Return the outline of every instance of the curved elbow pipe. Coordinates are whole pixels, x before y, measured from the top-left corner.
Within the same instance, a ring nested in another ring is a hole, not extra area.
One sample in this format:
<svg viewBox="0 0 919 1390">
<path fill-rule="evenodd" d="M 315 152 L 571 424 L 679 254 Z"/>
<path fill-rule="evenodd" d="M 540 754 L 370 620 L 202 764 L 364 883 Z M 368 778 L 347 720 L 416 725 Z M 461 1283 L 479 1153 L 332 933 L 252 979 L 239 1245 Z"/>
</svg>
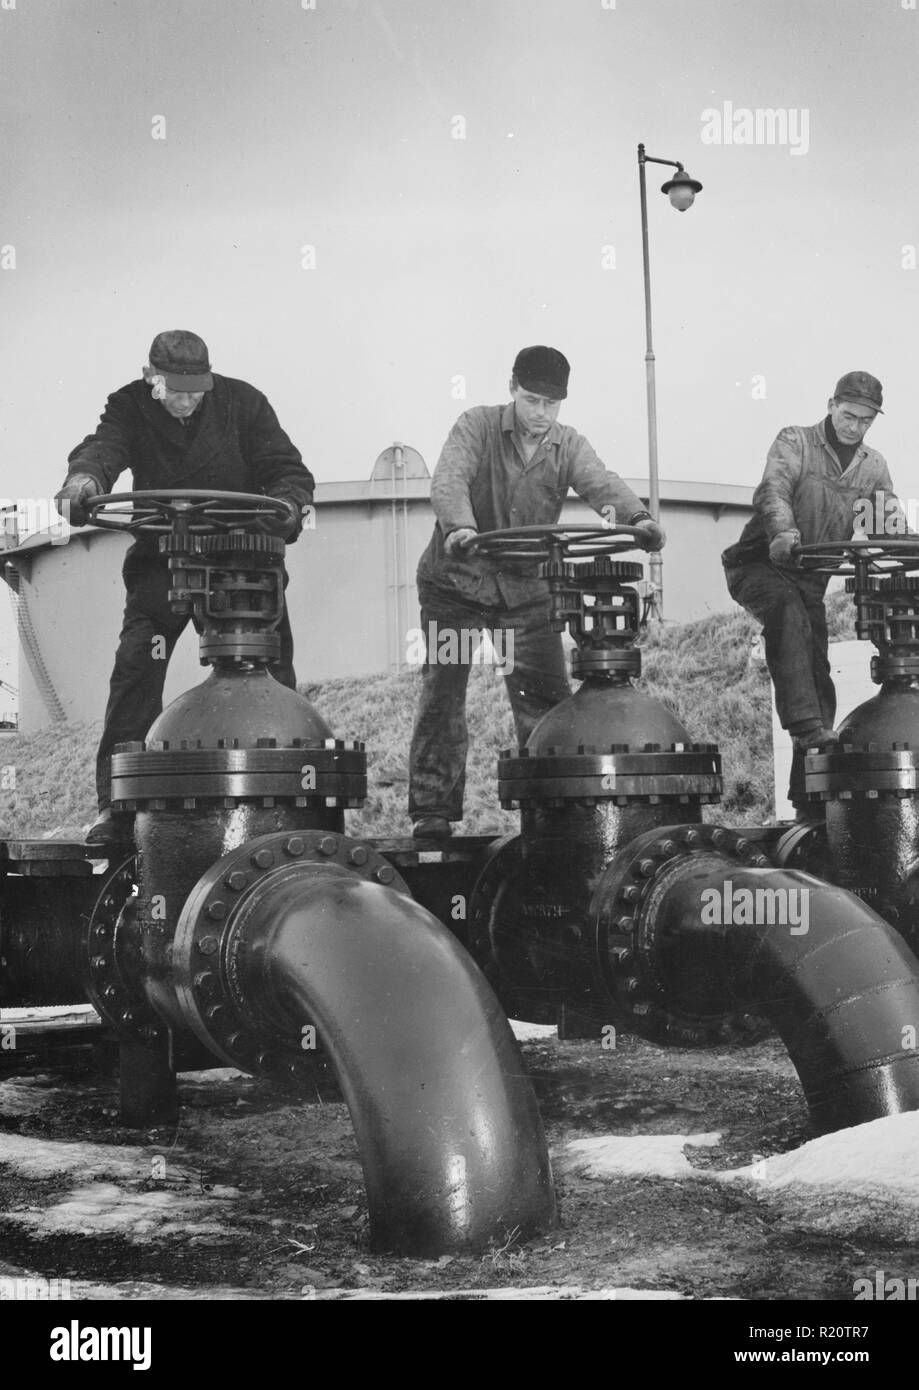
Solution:
<svg viewBox="0 0 919 1390">
<path fill-rule="evenodd" d="M 727 864 L 694 868 L 688 866 L 656 898 L 652 934 L 657 971 L 665 992 L 683 1008 L 691 1009 L 700 1003 L 700 989 L 692 984 L 703 980 L 707 1008 L 720 997 L 724 1008 L 746 1007 L 768 1017 L 782 1038 L 801 1081 L 814 1121 L 823 1130 L 833 1130 L 897 1112 L 919 1109 L 919 1059 L 910 1029 L 919 1024 L 919 964 L 899 934 L 853 895 L 802 872 L 744 868 Z M 749 891 L 751 903 L 798 903 L 793 913 L 770 912 L 771 922 L 747 922 L 703 920 L 702 903 L 734 902 Z"/>
<path fill-rule="evenodd" d="M 546 1145 L 535 1098 L 508 1021 L 482 974 L 447 929 L 404 893 L 363 878 L 340 865 L 302 861 L 284 865 L 256 882 L 221 923 L 220 958 L 223 997 L 252 1030 L 273 1046 L 281 1037 L 297 1048 L 305 1025 L 313 1024 L 349 1107 L 363 1166 L 374 1247 L 420 1256 L 482 1247 L 515 1231 L 524 1238 L 556 1224 L 555 1199 Z M 201 932 L 214 933 L 207 892 L 228 879 L 226 861 L 219 877 L 207 875 L 188 898 L 176 941 L 179 1003 L 192 1029 L 216 1052 L 227 1055 L 212 1029 L 214 988 L 209 1009 L 201 1010 Z"/>
</svg>

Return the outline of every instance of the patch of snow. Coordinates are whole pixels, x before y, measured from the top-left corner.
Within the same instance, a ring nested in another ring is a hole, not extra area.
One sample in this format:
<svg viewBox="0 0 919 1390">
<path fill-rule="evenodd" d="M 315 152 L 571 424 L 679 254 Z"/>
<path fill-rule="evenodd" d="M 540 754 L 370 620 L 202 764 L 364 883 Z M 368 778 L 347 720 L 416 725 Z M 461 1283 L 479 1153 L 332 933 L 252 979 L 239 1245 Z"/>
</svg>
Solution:
<svg viewBox="0 0 919 1390">
<path fill-rule="evenodd" d="M 914 1160 L 919 1143 L 919 1112 L 909 1112 L 881 1118 L 819 1137 L 790 1152 L 730 1170 L 692 1168 L 683 1150 L 695 1145 L 711 1145 L 719 1142 L 719 1135 L 605 1135 L 570 1141 L 552 1158 L 558 1169 L 600 1179 L 641 1176 L 746 1183 L 753 1197 L 770 1205 L 782 1220 L 797 1229 L 849 1237 L 870 1230 L 876 1238 L 908 1242 L 919 1241 L 919 1171 Z"/>
<path fill-rule="evenodd" d="M 157 1190 L 142 1192 L 127 1191 L 115 1183 L 95 1183 L 75 1189 L 64 1198 L 49 1207 L 7 1214 L 7 1220 L 51 1235 L 65 1233 L 94 1235 L 115 1234 L 142 1240 L 155 1233 L 159 1236 L 177 1235 L 186 1239 L 192 1229 L 194 1234 L 222 1235 L 226 1230 L 217 1222 L 195 1220 L 202 1207 L 208 1204 L 207 1196 L 191 1200 L 172 1191 Z"/>
<path fill-rule="evenodd" d="M 220 1236 L 226 1233 L 219 1219 L 240 1195 L 240 1189 L 223 1184 L 202 1190 L 199 1173 L 152 1147 L 105 1146 L 82 1142 L 47 1141 L 13 1134 L 0 1134 L 0 1166 L 10 1167 L 23 1177 L 35 1180 L 70 1178 L 77 1184 L 65 1194 L 52 1194 L 49 1203 L 6 1212 L 6 1221 L 49 1234 L 69 1233 L 88 1234 L 116 1233 L 140 1241 L 154 1233 L 160 1236 Z"/>
<path fill-rule="evenodd" d="M 686 1146 L 711 1146 L 719 1142 L 720 1134 L 705 1133 L 694 1135 L 640 1135 L 636 1136 L 606 1135 L 571 1141 L 565 1145 L 560 1158 L 560 1166 L 568 1171 L 575 1171 L 591 1177 L 629 1176 L 690 1177 L 698 1172 L 689 1162 L 683 1151 Z"/>
<path fill-rule="evenodd" d="M 514 1019 L 509 1019 L 510 1023 L 515 1036 L 518 1041 L 532 1041 L 557 1037 L 557 1025 L 542 1025 Z"/>
<path fill-rule="evenodd" d="M 146 1151 L 124 1146 L 107 1146 L 76 1142 L 49 1141 L 12 1134 L 0 1134 L 0 1165 L 12 1166 L 21 1176 L 31 1179 L 59 1178 L 78 1174 L 83 1179 L 113 1178 L 142 1180 L 151 1176 L 150 1156 Z"/>
<path fill-rule="evenodd" d="M 866 1196 L 877 1196 L 882 1188 L 919 1205 L 919 1173 L 915 1158 L 919 1142 L 919 1112 L 907 1112 L 881 1118 L 819 1137 L 790 1152 L 760 1160 L 740 1169 L 721 1171 L 714 1175 L 723 1179 L 748 1179 L 774 1191 L 795 1187 L 844 1188 L 849 1199 L 860 1192 Z"/>
<path fill-rule="evenodd" d="M 212 1082 L 216 1083 L 245 1081 L 250 1083 L 253 1078 L 249 1074 L 232 1067 L 216 1067 L 199 1070 L 185 1071 L 179 1073 L 183 1080 L 194 1083 L 206 1084 Z"/>
<path fill-rule="evenodd" d="M 63 1006 L 33 1006 L 18 1008 L 0 1008 L 0 1017 L 4 1023 L 23 1022 L 33 1018 L 40 1018 L 44 1019 L 59 1018 L 65 1019 L 78 1016 L 83 1017 L 93 1015 L 99 1017 L 91 1004 L 74 1004 Z"/>
</svg>

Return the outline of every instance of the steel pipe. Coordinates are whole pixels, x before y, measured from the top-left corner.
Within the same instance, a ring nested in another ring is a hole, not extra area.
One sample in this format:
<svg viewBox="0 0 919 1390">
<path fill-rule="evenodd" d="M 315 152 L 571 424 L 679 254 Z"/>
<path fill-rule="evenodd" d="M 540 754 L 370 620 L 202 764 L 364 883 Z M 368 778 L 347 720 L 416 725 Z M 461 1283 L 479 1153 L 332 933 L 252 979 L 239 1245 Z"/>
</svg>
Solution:
<svg viewBox="0 0 919 1390">
<path fill-rule="evenodd" d="M 89 1001 L 86 980 L 87 973 L 83 943 L 83 925 L 99 892 L 99 881 L 89 871 L 85 875 L 45 877 L 9 874 L 0 876 L 0 1007 L 23 1007 L 64 1005 Z"/>
<path fill-rule="evenodd" d="M 216 924 L 212 914 L 215 875 L 206 875 L 185 906 L 175 945 L 178 1000 L 190 1027 L 213 1049 L 239 1046 L 247 1025 L 272 1048 L 298 1044 L 305 1027 L 313 1026 L 350 1109 L 363 1165 L 374 1247 L 418 1256 L 485 1247 L 503 1232 L 529 1236 L 553 1226 L 556 1216 L 550 1165 L 536 1102 L 510 1026 L 487 982 L 451 933 L 405 894 L 362 877 L 341 863 L 289 862 L 255 880 Z M 228 1038 L 213 1035 L 229 1013 L 233 1020 Z"/>
<path fill-rule="evenodd" d="M 742 867 L 719 855 L 704 853 L 676 859 L 661 867 L 637 915 L 638 945 L 657 988 L 677 1010 L 702 1015 L 744 1007 L 768 1018 L 782 1038 L 801 1081 L 815 1123 L 826 1132 L 886 1115 L 919 1108 L 919 1056 L 908 1029 L 919 1016 L 919 964 L 899 934 L 863 903 L 844 890 L 797 871 Z M 723 920 L 731 913 L 703 913 L 702 904 L 731 903 L 748 890 L 753 902 L 773 904 L 764 921 Z M 781 920 L 780 902 L 806 901 L 793 895 L 806 894 L 807 924 Z"/>
</svg>

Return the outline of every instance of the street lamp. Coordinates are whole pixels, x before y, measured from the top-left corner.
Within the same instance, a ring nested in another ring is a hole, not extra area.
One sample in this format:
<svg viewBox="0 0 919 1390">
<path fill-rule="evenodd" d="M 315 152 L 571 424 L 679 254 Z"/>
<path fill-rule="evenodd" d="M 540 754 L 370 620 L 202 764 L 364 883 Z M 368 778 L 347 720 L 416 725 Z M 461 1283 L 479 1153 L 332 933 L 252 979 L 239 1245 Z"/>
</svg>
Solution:
<svg viewBox="0 0 919 1390">
<path fill-rule="evenodd" d="M 655 358 L 653 348 L 645 164 L 649 162 L 671 166 L 677 170 L 676 174 L 662 186 L 661 191 L 668 194 L 672 205 L 681 213 L 691 206 L 702 185 L 688 174 L 681 162 L 646 156 L 644 144 L 639 143 L 638 148 L 646 326 L 646 376 L 649 460 L 649 510 L 654 520 L 659 523 L 660 511 L 657 441 Z M 650 592 L 646 605 L 646 617 L 655 616 L 658 620 L 662 619 L 662 561 L 660 552 L 650 554 Z"/>
</svg>

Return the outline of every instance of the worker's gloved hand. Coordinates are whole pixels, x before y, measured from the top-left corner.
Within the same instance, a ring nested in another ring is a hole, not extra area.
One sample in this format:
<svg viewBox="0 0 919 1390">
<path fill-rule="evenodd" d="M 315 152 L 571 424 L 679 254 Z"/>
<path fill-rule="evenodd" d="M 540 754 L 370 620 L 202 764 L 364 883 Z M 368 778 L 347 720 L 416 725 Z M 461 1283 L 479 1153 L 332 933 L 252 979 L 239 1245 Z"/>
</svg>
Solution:
<svg viewBox="0 0 919 1390">
<path fill-rule="evenodd" d="M 286 541 L 297 534 L 300 526 L 300 512 L 297 504 L 288 498 L 272 499 L 282 502 L 288 510 L 287 516 L 265 514 L 259 517 L 258 524 L 263 531 L 272 535 L 279 536 Z"/>
<path fill-rule="evenodd" d="M 462 527 L 452 531 L 445 539 L 445 552 L 449 557 L 466 550 L 471 542 L 477 537 L 478 533 L 474 528 Z"/>
<path fill-rule="evenodd" d="M 799 567 L 799 561 L 797 556 L 793 555 L 792 551 L 800 542 L 800 534 L 795 530 L 779 532 L 769 544 L 769 560 L 777 567 L 794 569 Z"/>
<path fill-rule="evenodd" d="M 638 543 L 646 550 L 650 552 L 656 552 L 662 549 L 666 540 L 665 533 L 658 523 L 651 518 L 639 520 L 633 523 L 635 529 L 639 531 Z"/>
<path fill-rule="evenodd" d="M 70 525 L 77 526 L 86 525 L 88 518 L 84 505 L 95 496 L 102 494 L 103 488 L 93 476 L 81 474 L 73 474 L 68 477 L 63 486 L 55 496 L 54 501 L 59 504 L 66 503 L 70 505 L 65 508 L 59 505 L 58 509 Z"/>
</svg>

